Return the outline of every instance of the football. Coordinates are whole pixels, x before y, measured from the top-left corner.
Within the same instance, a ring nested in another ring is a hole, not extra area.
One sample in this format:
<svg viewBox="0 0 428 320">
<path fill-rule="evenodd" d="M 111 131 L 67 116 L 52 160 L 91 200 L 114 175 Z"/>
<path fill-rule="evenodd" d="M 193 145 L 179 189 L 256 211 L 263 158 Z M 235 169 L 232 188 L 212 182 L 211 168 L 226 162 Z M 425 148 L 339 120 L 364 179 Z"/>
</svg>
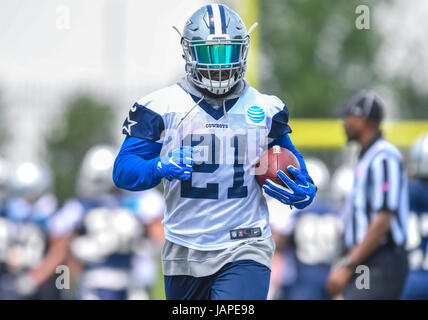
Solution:
<svg viewBox="0 0 428 320">
<path fill-rule="evenodd" d="M 298 160 L 293 153 L 289 150 L 285 148 L 275 145 L 264 152 L 261 156 L 256 166 L 256 177 L 257 181 L 260 186 L 264 185 L 266 179 L 270 179 L 277 184 L 284 185 L 283 182 L 277 174 L 277 170 L 282 170 L 290 179 L 294 180 L 294 176 L 288 172 L 287 167 L 291 165 L 300 170 L 300 166 Z"/>
</svg>

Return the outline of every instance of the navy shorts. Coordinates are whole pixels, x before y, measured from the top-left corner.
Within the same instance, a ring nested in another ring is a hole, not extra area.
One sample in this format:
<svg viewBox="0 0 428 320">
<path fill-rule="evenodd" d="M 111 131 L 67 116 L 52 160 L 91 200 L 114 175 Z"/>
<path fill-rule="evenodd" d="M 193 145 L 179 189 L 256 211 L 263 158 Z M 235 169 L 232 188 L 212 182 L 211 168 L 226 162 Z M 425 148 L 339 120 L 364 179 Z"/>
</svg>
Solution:
<svg viewBox="0 0 428 320">
<path fill-rule="evenodd" d="M 268 267 L 252 260 L 238 260 L 223 266 L 219 271 L 212 275 L 204 277 L 195 277 L 183 275 L 175 276 L 164 276 L 166 299 L 171 300 L 266 300 L 269 288 L 270 276 L 271 271 Z"/>
</svg>

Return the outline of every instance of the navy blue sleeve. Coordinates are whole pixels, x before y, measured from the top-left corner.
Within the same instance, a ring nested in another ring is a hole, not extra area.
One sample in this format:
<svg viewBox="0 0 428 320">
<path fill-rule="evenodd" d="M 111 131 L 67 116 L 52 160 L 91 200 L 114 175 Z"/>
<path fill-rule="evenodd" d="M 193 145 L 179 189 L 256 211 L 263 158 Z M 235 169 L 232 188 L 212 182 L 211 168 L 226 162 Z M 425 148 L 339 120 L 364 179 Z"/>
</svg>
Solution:
<svg viewBox="0 0 428 320">
<path fill-rule="evenodd" d="M 156 175 L 156 167 L 159 161 L 159 156 L 162 146 L 161 144 L 145 139 L 137 138 L 128 136 L 125 139 L 118 155 L 115 161 L 113 171 L 113 180 L 116 186 L 120 188 L 132 191 L 140 191 L 149 189 L 155 187 L 161 182 L 161 178 Z"/>
<path fill-rule="evenodd" d="M 151 101 L 143 105 L 136 103 L 131 108 L 128 116 L 124 122 L 122 129 L 122 133 L 128 136 L 140 138 L 145 139 L 152 141 L 157 141 L 160 139 L 161 135 L 165 128 L 164 122 L 162 116 L 147 107 L 151 102 Z"/>
<path fill-rule="evenodd" d="M 296 149 L 290 138 L 288 134 L 285 134 L 268 145 L 269 148 L 275 145 L 278 145 L 289 150 L 295 155 L 299 162 L 300 167 L 300 171 L 306 176 L 307 181 L 308 181 L 313 184 L 314 184 L 313 180 L 310 176 L 307 169 L 304 159 L 300 152 Z"/>
<path fill-rule="evenodd" d="M 282 136 L 292 132 L 291 128 L 288 124 L 289 118 L 289 113 L 287 107 L 284 105 L 283 109 L 277 113 L 272 117 L 272 122 L 270 131 L 268 135 L 269 138 L 277 139 L 278 138 L 282 137 Z"/>
</svg>

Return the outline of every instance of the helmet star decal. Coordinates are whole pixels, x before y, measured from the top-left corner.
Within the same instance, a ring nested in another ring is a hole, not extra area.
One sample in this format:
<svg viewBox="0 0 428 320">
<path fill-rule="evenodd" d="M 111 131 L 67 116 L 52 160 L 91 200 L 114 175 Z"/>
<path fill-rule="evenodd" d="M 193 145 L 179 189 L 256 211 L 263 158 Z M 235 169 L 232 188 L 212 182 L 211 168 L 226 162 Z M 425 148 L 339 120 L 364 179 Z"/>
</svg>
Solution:
<svg viewBox="0 0 428 320">
<path fill-rule="evenodd" d="M 128 115 L 124 122 L 122 129 L 128 134 L 131 135 L 131 127 L 137 124 L 138 122 L 130 119 L 129 115 Z"/>
</svg>

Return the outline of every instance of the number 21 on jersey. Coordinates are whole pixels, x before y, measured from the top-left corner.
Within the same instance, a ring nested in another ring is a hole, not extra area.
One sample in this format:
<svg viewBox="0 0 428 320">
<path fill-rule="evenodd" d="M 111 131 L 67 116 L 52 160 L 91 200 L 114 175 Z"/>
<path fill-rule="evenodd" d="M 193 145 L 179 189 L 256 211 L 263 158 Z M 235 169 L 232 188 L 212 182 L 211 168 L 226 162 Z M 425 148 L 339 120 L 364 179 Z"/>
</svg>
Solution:
<svg viewBox="0 0 428 320">
<path fill-rule="evenodd" d="M 244 161 L 247 144 L 246 135 L 236 135 L 228 138 L 231 147 L 234 149 L 233 168 L 234 172 L 232 181 L 219 181 L 215 183 L 207 183 L 205 187 L 192 187 L 192 178 L 181 181 L 181 197 L 197 199 L 219 199 L 219 182 L 232 186 L 228 188 L 227 199 L 239 198 L 243 198 L 247 197 L 248 191 L 247 186 L 244 186 Z M 215 134 L 190 134 L 183 139 L 183 145 L 189 145 L 193 147 L 197 147 L 207 153 L 206 160 L 193 165 L 193 173 L 199 173 L 214 174 L 220 167 L 220 155 L 221 141 Z"/>
</svg>

